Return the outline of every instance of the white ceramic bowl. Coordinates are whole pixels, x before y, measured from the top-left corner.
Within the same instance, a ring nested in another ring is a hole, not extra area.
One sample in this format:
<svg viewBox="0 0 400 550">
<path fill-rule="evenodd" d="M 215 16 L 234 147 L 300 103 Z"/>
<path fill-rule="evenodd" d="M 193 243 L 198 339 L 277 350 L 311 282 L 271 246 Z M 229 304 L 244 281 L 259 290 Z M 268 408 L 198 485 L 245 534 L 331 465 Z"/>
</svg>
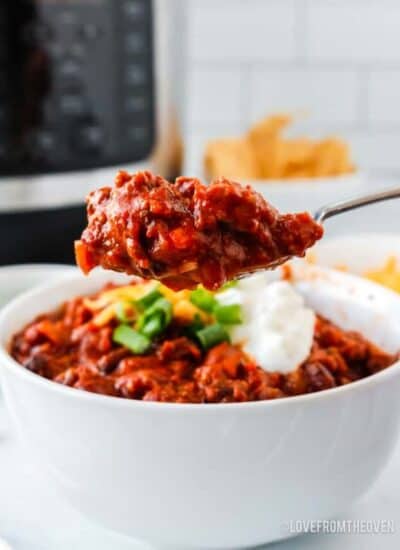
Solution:
<svg viewBox="0 0 400 550">
<path fill-rule="evenodd" d="M 341 266 L 346 267 L 350 273 L 362 274 L 369 270 L 379 269 L 384 266 L 389 257 L 394 257 L 400 263 L 400 234 L 392 233 L 361 233 L 357 235 L 345 236 L 322 240 L 313 247 L 312 254 L 318 264 L 324 266 L 334 268 Z"/>
<path fill-rule="evenodd" d="M 17 265 L 0 266 L 0 307 L 15 296 L 37 285 L 45 283 L 60 277 L 66 274 L 72 273 L 78 269 L 73 266 L 61 264 L 21 264 Z"/>
<path fill-rule="evenodd" d="M 12 334 L 39 313 L 53 308 L 63 300 L 97 290 L 107 280 L 121 278 L 98 272 L 87 278 L 79 276 L 41 287 L 15 299 L 0 313 L 0 363 L 6 401 L 28 456 L 47 472 L 48 481 L 79 510 L 104 526 L 164 548 L 205 550 L 249 547 L 289 536 L 287 521 L 330 518 L 343 511 L 371 486 L 390 456 L 398 435 L 400 419 L 400 363 L 364 380 L 325 392 L 271 401 L 233 404 L 188 405 L 144 402 L 97 395 L 59 385 L 35 375 L 17 364 L 7 353 L 7 345 Z M 400 340 L 400 296 L 359 278 L 298 263 L 294 269 L 294 283 L 310 305 L 345 328 L 355 328 L 389 351 L 397 350 Z"/>
<path fill-rule="evenodd" d="M 345 200 L 362 193 L 367 183 L 366 179 L 363 174 L 358 171 L 353 174 L 348 174 L 334 177 L 318 178 L 307 178 L 295 180 L 270 180 L 258 181 L 256 180 L 248 182 L 253 188 L 261 194 L 272 204 L 283 212 L 307 210 L 313 212 L 322 206 L 336 202 L 341 200 Z"/>
</svg>

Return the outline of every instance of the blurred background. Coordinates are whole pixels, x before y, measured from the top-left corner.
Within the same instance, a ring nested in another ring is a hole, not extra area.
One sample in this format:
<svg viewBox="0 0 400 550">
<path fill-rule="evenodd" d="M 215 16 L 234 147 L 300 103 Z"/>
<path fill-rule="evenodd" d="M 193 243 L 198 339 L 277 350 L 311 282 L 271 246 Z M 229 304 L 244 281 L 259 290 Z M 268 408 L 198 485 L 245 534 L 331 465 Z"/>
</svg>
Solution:
<svg viewBox="0 0 400 550">
<path fill-rule="evenodd" d="M 0 265 L 31 262 L 73 262 L 72 241 L 78 237 L 85 223 L 84 198 L 90 189 L 111 184 L 117 170 L 150 169 L 171 179 L 182 173 L 206 179 L 225 175 L 253 185 L 270 201 L 283 210 L 315 209 L 324 204 L 380 187 L 393 185 L 400 170 L 400 105 L 400 4 L 395 0 L 10 0 L 0 3 L 0 232 L 8 238 L 0 240 Z M 329 234 L 375 229 L 386 231 L 397 230 L 397 207 L 394 203 L 381 205 L 329 223 Z"/>
<path fill-rule="evenodd" d="M 400 170 L 400 33 L 400 2 L 393 0 L 188 0 L 188 53 L 187 134 L 192 138 L 188 145 L 188 166 L 200 168 L 199 153 L 210 137 L 240 133 L 266 114 L 277 112 L 301 112 L 307 115 L 295 127 L 315 137 L 335 133 L 349 142 L 356 163 L 365 170 L 381 174 L 397 174 Z"/>
</svg>

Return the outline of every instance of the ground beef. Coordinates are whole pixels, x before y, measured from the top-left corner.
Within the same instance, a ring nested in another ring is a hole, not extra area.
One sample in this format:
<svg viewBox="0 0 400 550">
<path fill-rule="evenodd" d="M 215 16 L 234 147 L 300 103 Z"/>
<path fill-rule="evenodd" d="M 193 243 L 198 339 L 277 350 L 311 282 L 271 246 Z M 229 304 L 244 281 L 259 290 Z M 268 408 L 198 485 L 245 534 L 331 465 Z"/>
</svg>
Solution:
<svg viewBox="0 0 400 550">
<path fill-rule="evenodd" d="M 87 199 L 88 225 L 75 245 L 77 263 L 86 274 L 98 264 L 105 268 L 147 278 L 162 279 L 163 283 L 175 289 L 192 288 L 201 282 L 206 288 L 216 289 L 228 280 L 259 269 L 271 268 L 293 256 L 300 256 L 322 236 L 323 230 L 308 213 L 288 214 L 282 215 L 249 187 L 221 178 L 206 186 L 196 179 L 180 177 L 173 184 L 148 172 L 141 172 L 131 175 L 125 172 L 118 172 L 114 187 L 105 187 L 92 192 Z"/>
</svg>

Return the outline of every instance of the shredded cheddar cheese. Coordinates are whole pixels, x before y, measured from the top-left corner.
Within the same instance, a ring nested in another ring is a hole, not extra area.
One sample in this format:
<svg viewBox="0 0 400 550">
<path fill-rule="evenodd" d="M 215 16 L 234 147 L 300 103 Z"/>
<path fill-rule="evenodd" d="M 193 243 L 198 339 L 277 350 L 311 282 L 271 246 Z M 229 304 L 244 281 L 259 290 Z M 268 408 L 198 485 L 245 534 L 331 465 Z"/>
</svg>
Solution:
<svg viewBox="0 0 400 550">
<path fill-rule="evenodd" d="M 210 316 L 195 305 L 190 300 L 190 290 L 184 290 L 176 292 L 165 286 L 155 281 L 145 281 L 147 282 L 124 286 L 102 292 L 96 299 L 85 298 L 84 302 L 85 306 L 95 313 L 92 322 L 95 326 L 100 327 L 107 325 L 113 318 L 117 317 L 117 307 L 119 303 L 124 302 L 131 303 L 142 298 L 147 294 L 156 289 L 172 304 L 174 317 L 188 323 L 192 322 L 196 315 L 205 323 L 210 322 Z"/>
<path fill-rule="evenodd" d="M 92 320 L 92 322 L 95 326 L 100 327 L 107 325 L 116 315 L 116 310 L 117 302 L 114 302 L 102 309 L 96 314 Z"/>
<path fill-rule="evenodd" d="M 389 288 L 395 291 L 400 293 L 400 268 L 398 267 L 398 263 L 395 257 L 391 255 L 387 260 L 383 267 L 379 268 L 381 269 L 370 270 L 364 273 L 365 277 L 373 281 Z"/>
<path fill-rule="evenodd" d="M 174 303 L 173 308 L 174 316 L 186 322 L 190 322 L 194 319 L 196 315 L 200 316 L 201 320 L 205 322 L 209 322 L 211 317 L 201 310 L 188 300 L 184 299 Z"/>
<path fill-rule="evenodd" d="M 157 281 L 145 281 L 147 282 L 119 287 L 113 289 L 104 291 L 96 300 L 86 299 L 84 301 L 85 306 L 92 311 L 96 311 L 116 302 L 123 300 L 138 300 L 158 286 Z"/>
</svg>

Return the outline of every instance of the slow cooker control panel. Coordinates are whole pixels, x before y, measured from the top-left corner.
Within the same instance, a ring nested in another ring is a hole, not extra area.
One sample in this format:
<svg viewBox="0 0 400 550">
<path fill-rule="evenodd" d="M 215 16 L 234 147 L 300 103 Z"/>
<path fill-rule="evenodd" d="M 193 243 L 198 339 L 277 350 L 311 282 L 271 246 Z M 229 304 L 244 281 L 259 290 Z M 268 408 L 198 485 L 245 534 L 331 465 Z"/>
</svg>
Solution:
<svg viewBox="0 0 400 550">
<path fill-rule="evenodd" d="M 151 0 L 14 0 L 0 7 L 0 174 L 65 171 L 133 162 L 145 159 L 153 149 L 155 121 L 155 97 L 153 67 L 153 17 Z"/>
</svg>

